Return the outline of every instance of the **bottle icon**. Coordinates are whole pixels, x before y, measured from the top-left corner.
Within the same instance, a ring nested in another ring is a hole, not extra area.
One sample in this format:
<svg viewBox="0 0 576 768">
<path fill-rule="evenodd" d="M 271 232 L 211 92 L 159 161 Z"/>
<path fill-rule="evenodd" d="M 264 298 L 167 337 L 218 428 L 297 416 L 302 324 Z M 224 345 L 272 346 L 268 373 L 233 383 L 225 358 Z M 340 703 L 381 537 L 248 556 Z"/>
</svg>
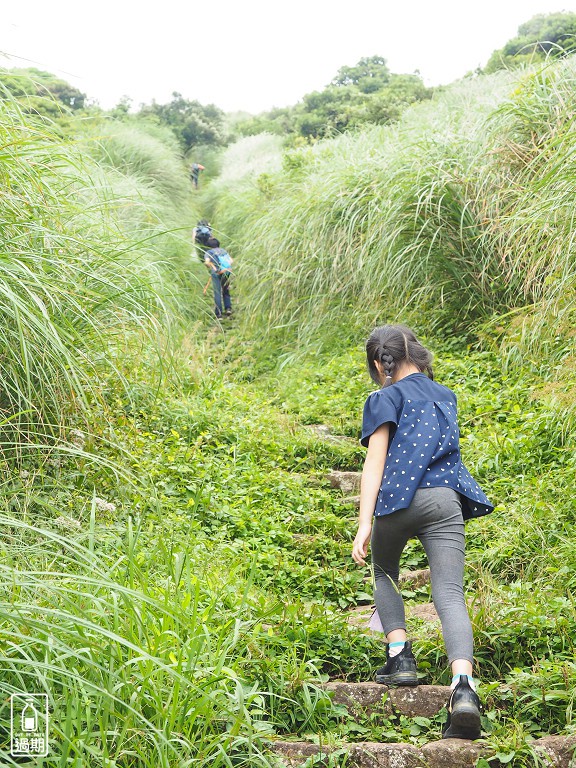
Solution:
<svg viewBox="0 0 576 768">
<path fill-rule="evenodd" d="M 33 732 L 38 730 L 38 713 L 31 700 L 28 699 L 25 706 L 22 711 L 21 716 L 21 722 L 22 730 L 26 732 Z"/>
</svg>

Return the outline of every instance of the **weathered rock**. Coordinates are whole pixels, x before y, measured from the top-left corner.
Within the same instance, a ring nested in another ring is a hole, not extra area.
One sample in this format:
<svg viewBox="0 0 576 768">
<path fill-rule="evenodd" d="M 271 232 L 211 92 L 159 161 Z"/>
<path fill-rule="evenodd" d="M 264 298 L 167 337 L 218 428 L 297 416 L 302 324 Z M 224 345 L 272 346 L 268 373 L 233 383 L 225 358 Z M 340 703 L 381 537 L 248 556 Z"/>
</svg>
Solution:
<svg viewBox="0 0 576 768">
<path fill-rule="evenodd" d="M 330 482 L 333 488 L 339 489 L 344 493 L 348 495 L 354 495 L 358 493 L 360 489 L 360 484 L 361 472 L 347 472 L 334 470 L 328 474 L 327 478 Z"/>
<path fill-rule="evenodd" d="M 422 752 L 416 747 L 410 744 L 398 743 L 394 744 L 366 742 L 362 743 L 344 745 L 348 752 L 346 760 L 346 766 L 358 768 L 424 768 L 424 762 Z M 280 757 L 283 764 L 292 768 L 299 766 L 309 757 L 321 753 L 318 745 L 305 742 L 273 742 L 269 745 L 272 752 Z M 331 753 L 335 751 L 337 747 L 322 747 L 322 753 L 326 755 L 327 762 Z"/>
<path fill-rule="evenodd" d="M 440 620 L 433 603 L 424 603 L 422 604 L 406 605 L 406 612 L 407 616 L 416 618 L 431 622 L 439 622 Z"/>
<path fill-rule="evenodd" d="M 327 746 L 323 746 L 321 750 L 319 745 L 309 742 L 274 741 L 269 743 L 268 746 L 273 753 L 281 757 L 282 763 L 290 768 L 295 768 L 305 762 L 308 757 L 316 755 L 321 752 L 328 757 L 335 747 Z"/>
<path fill-rule="evenodd" d="M 418 716 L 431 717 L 438 713 L 445 704 L 449 694 L 449 687 L 434 685 L 430 686 L 424 685 L 412 687 L 390 688 L 381 684 L 369 682 L 351 683 L 340 681 L 333 681 L 325 684 L 324 688 L 332 693 L 334 703 L 345 705 L 353 717 L 369 714 L 377 710 L 389 715 L 393 710 L 410 717 Z"/>
<path fill-rule="evenodd" d="M 417 587 L 422 586 L 430 581 L 430 569 L 421 569 L 417 570 L 400 572 L 399 581 L 400 586 Z M 364 580 L 368 582 L 372 582 L 372 575 L 365 575 Z M 348 501 L 348 499 L 344 499 L 343 501 Z M 353 499 L 357 497 L 349 497 Z"/>
<path fill-rule="evenodd" d="M 438 713 L 446 703 L 449 696 L 450 689 L 446 686 L 432 685 L 423 685 L 416 687 L 402 687 L 389 690 L 389 699 L 394 709 L 395 710 L 409 717 L 419 716 L 424 717 L 432 717 Z"/>
<path fill-rule="evenodd" d="M 490 757 L 490 749 L 480 743 L 457 739 L 448 739 L 428 743 L 420 748 L 404 743 L 377 743 L 367 742 L 337 746 L 318 745 L 310 742 L 273 741 L 268 744 L 270 751 L 278 756 L 282 764 L 288 768 L 298 768 L 310 757 L 321 753 L 326 756 L 326 764 L 328 764 L 330 754 L 340 749 L 346 749 L 349 756 L 345 765 L 356 768 L 473 768 L 480 756 Z M 576 736 L 549 736 L 534 741 L 531 745 L 549 758 L 554 768 L 575 768 L 576 762 L 573 758 L 573 754 L 576 749 Z"/>
<path fill-rule="evenodd" d="M 480 745 L 474 742 L 460 739 L 447 739 L 442 741 L 431 742 L 423 746 L 421 750 L 425 758 L 425 764 L 427 768 L 473 768 L 478 758 L 485 749 Z"/>
<path fill-rule="evenodd" d="M 356 768 L 473 768 L 479 756 L 486 752 L 486 748 L 476 743 L 462 740 L 450 739 L 430 743 L 420 748 L 410 744 L 400 743 L 379 743 L 367 742 L 343 745 L 349 754 L 345 765 Z M 270 749 L 281 758 L 283 764 L 292 768 L 299 766 L 309 757 L 321 753 L 318 745 L 305 742 L 274 742 L 270 744 Z M 328 755 L 342 747 L 323 747 L 322 751 L 328 762 Z M 568 768 L 568 763 L 557 763 L 556 765 Z"/>
<path fill-rule="evenodd" d="M 400 743 L 391 744 L 385 743 L 374 743 L 367 742 L 353 745 L 350 749 L 351 763 L 358 768 L 423 768 L 422 752 L 416 746 Z"/>
<path fill-rule="evenodd" d="M 576 736 L 547 736 L 535 741 L 532 746 L 540 752 L 544 753 L 552 761 L 551 765 L 560 768 L 576 768 L 576 759 L 574 755 L 576 748 Z"/>
<path fill-rule="evenodd" d="M 389 689 L 385 686 L 370 682 L 351 683 L 340 681 L 333 681 L 325 684 L 324 688 L 332 693 L 334 703 L 345 705 L 353 717 L 362 714 L 378 709 L 384 712 L 391 713 L 392 709 L 387 699 Z"/>
<path fill-rule="evenodd" d="M 357 509 L 359 509 L 360 505 L 360 495 L 354 495 L 356 496 L 352 496 L 344 498 L 341 501 L 342 504 L 347 504 L 352 505 Z"/>
<path fill-rule="evenodd" d="M 411 571 L 407 571 L 400 573 L 399 580 L 399 586 L 408 586 L 413 588 L 417 588 L 429 583 L 430 583 L 430 568 L 420 569 Z"/>
</svg>

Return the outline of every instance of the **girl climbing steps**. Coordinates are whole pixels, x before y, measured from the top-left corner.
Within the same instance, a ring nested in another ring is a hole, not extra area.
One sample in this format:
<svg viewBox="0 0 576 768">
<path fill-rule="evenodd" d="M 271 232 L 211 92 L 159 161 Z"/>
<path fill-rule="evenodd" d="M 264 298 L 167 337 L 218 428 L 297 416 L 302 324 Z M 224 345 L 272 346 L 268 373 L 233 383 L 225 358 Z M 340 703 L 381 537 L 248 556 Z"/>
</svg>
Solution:
<svg viewBox="0 0 576 768">
<path fill-rule="evenodd" d="M 464 555 L 464 520 L 491 512 L 493 507 L 461 462 L 457 419 L 456 398 L 453 391 L 433 381 L 432 356 L 407 326 L 389 325 L 376 328 L 366 343 L 368 368 L 372 378 L 381 388 L 369 396 L 364 407 L 361 443 L 368 449 L 362 475 L 359 523 L 352 554 L 356 563 L 363 566 L 370 541 L 375 582 L 375 604 L 388 643 L 386 664 L 377 673 L 376 681 L 394 685 L 417 685 L 416 663 L 406 633 L 404 604 L 398 586 L 400 558 L 407 541 L 414 536 L 421 541 L 430 564 L 433 600 L 441 621 L 444 640 L 453 675 L 452 692 L 447 706 L 449 717 L 444 738 L 478 738 L 480 734 L 480 703 L 474 689 L 472 629 L 463 593 Z"/>
</svg>

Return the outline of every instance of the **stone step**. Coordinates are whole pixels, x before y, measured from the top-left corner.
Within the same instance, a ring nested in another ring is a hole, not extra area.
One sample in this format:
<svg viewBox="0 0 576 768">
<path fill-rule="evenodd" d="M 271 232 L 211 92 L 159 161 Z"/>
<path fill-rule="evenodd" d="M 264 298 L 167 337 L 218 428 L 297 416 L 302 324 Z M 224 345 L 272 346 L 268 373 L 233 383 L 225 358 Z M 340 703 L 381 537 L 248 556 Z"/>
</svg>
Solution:
<svg viewBox="0 0 576 768">
<path fill-rule="evenodd" d="M 440 619 L 433 603 L 420 603 L 406 606 L 406 615 L 411 618 L 417 618 L 430 623 L 440 623 Z"/>
<path fill-rule="evenodd" d="M 275 742 L 270 745 L 273 752 L 281 758 L 283 765 L 295 768 L 301 766 L 312 756 L 321 755 L 326 757 L 325 766 L 329 764 L 329 755 L 343 748 L 347 753 L 346 768 L 424 768 L 473 768 L 483 751 L 483 747 L 472 742 L 451 739 L 430 743 L 420 748 L 414 745 L 403 743 L 384 743 L 364 742 L 353 744 L 347 744 L 342 747 L 325 746 L 321 748 L 317 745 L 305 742 Z"/>
<path fill-rule="evenodd" d="M 430 718 L 437 714 L 445 704 L 448 699 L 450 690 L 448 686 L 430 685 L 422 685 L 411 687 L 403 687 L 393 688 L 373 682 L 352 683 L 341 681 L 332 681 L 323 685 L 324 689 L 332 693 L 333 703 L 345 705 L 352 717 L 364 717 L 379 712 L 389 716 L 393 711 L 409 717 L 420 716 Z"/>
<path fill-rule="evenodd" d="M 399 585 L 402 587 L 411 588 L 415 589 L 424 585 L 430 583 L 430 568 L 423 568 L 425 569 L 410 570 L 401 572 L 399 576 Z M 367 583 L 372 583 L 372 575 L 366 575 L 363 580 Z"/>
<path fill-rule="evenodd" d="M 360 490 L 360 486 L 361 472 L 350 472 L 333 470 L 326 476 L 333 488 L 340 489 L 344 494 L 351 495 L 357 494 Z"/>
<path fill-rule="evenodd" d="M 422 747 L 401 743 L 380 743 L 366 742 L 336 746 L 321 746 L 307 742 L 274 741 L 268 744 L 270 750 L 280 758 L 283 765 L 293 768 L 299 768 L 308 758 L 318 755 L 325 756 L 327 766 L 330 754 L 344 749 L 348 757 L 346 764 L 347 768 L 425 768 L 474 768 L 479 757 L 484 755 L 488 760 L 492 753 L 490 748 L 480 743 L 454 739 L 447 739 L 428 743 Z M 576 736 L 548 736 L 531 742 L 531 746 L 537 750 L 555 768 L 571 768 L 573 754 L 576 747 Z"/>
<path fill-rule="evenodd" d="M 430 569 L 428 568 L 414 570 L 401 572 L 399 576 L 399 585 L 413 588 L 417 588 L 429 583 L 430 583 Z"/>
<path fill-rule="evenodd" d="M 347 443 L 357 445 L 358 443 L 356 439 L 346 436 L 332 433 L 332 432 L 329 426 L 321 424 L 313 424 L 311 425 L 306 425 L 306 429 L 314 434 L 319 439 L 335 443 Z"/>
</svg>

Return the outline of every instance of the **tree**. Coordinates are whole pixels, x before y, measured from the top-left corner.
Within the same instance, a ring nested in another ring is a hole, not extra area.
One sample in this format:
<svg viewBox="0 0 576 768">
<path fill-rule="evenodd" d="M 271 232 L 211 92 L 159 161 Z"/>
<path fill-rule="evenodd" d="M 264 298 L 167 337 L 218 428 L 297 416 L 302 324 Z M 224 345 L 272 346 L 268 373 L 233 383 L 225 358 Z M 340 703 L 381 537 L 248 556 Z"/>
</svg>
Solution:
<svg viewBox="0 0 576 768">
<path fill-rule="evenodd" d="M 154 102 L 150 105 L 143 105 L 138 114 L 143 117 L 153 116 L 161 122 L 169 126 L 177 137 L 185 151 L 196 145 L 225 145 L 224 112 L 214 105 L 203 105 L 196 101 L 190 101 L 186 99 L 178 92 L 173 92 L 171 102 L 163 105 Z"/>
<path fill-rule="evenodd" d="M 342 67 L 336 78 L 323 91 L 307 94 L 294 109 L 295 128 L 303 136 L 309 138 L 320 138 L 349 130 L 366 123 L 386 124 L 397 120 L 408 104 L 431 97 L 432 90 L 425 87 L 419 75 L 405 75 L 389 73 L 384 60 L 378 56 L 367 59 L 362 59 L 356 67 Z"/>
<path fill-rule="evenodd" d="M 287 107 L 283 108 L 275 108 L 268 112 L 256 116 L 246 115 L 234 121 L 230 126 L 232 133 L 236 133 L 242 136 L 246 136 L 255 135 L 266 132 L 278 135 L 286 135 L 292 133 L 294 129 L 293 107 Z"/>
<path fill-rule="evenodd" d="M 120 100 L 110 112 L 111 116 L 117 119 L 121 119 L 125 118 L 129 115 L 130 109 L 132 105 L 132 99 L 127 95 L 123 95 Z"/>
<path fill-rule="evenodd" d="M 398 120 L 406 107 L 415 102 L 431 98 L 433 90 L 425 86 L 420 76 L 415 74 L 391 74 L 389 85 L 377 93 L 366 103 L 366 121 L 378 124 L 386 124 Z"/>
<path fill-rule="evenodd" d="M 486 74 L 502 69 L 514 68 L 526 63 L 543 60 L 548 56 L 557 57 L 576 51 L 576 13 L 553 13 L 536 15 L 518 28 L 518 35 L 507 42 L 502 49 L 493 52 L 484 70 Z"/>
<path fill-rule="evenodd" d="M 303 136 L 307 138 L 319 138 L 343 132 L 358 124 L 357 117 L 361 111 L 361 107 L 364 99 L 358 90 L 353 87 L 340 88 L 334 85 L 330 85 L 322 91 L 313 92 L 304 96 L 302 103 L 296 106 L 294 113 L 296 130 Z"/>
<path fill-rule="evenodd" d="M 425 87 L 419 74 L 406 75 L 390 73 L 384 57 L 374 56 L 361 59 L 354 67 L 343 66 L 326 88 L 305 95 L 300 103 L 291 108 L 272 111 L 259 116 L 238 122 L 235 129 L 244 136 L 263 130 L 288 135 L 298 135 L 308 140 L 322 138 L 347 131 L 366 123 L 385 124 L 398 119 L 404 109 L 411 103 L 431 97 L 432 90 Z"/>
<path fill-rule="evenodd" d="M 358 90 L 364 93 L 372 93 L 379 90 L 389 82 L 390 76 L 390 72 L 387 66 L 385 58 L 378 56 L 362 58 L 354 67 L 343 66 L 338 72 L 335 78 L 332 80 L 331 85 L 338 86 L 356 86 Z"/>
</svg>

